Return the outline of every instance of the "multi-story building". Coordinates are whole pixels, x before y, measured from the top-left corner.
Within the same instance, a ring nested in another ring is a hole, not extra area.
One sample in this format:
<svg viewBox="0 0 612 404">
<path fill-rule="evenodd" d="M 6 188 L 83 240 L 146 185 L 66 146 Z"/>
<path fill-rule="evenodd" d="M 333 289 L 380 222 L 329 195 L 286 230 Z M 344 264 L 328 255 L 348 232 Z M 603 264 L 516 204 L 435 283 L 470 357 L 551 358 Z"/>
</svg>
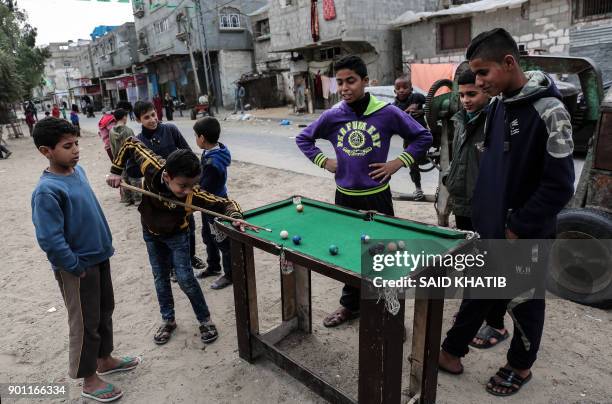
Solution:
<svg viewBox="0 0 612 404">
<path fill-rule="evenodd" d="M 195 102 L 198 96 L 197 92 L 198 84 L 202 87 L 201 92 L 211 92 L 217 105 L 231 106 L 234 101 L 234 83 L 244 74 L 254 70 L 252 51 L 252 36 L 246 15 L 264 5 L 265 0 L 237 0 L 230 2 L 219 0 L 184 0 L 177 5 L 175 1 L 161 0 L 135 0 L 133 4 L 138 43 L 139 59 L 146 69 L 152 94 L 168 94 L 178 98 L 184 97 L 188 103 Z M 189 50 L 194 58 L 192 63 Z"/>
<path fill-rule="evenodd" d="M 49 43 L 48 48 L 51 55 L 45 62 L 44 75 L 44 85 L 38 89 L 36 96 L 47 103 L 51 102 L 60 105 L 65 102 L 69 105 L 74 102 L 74 95 L 70 90 L 72 81 L 82 78 L 83 74 L 81 70 L 82 66 L 80 57 L 83 52 L 91 41 L 80 39 L 75 42 L 73 41 Z"/>
<path fill-rule="evenodd" d="M 388 0 L 383 3 L 366 0 L 339 0 L 331 1 L 301 0 L 271 0 L 272 6 L 268 9 L 271 40 L 270 51 L 275 53 L 284 52 L 291 52 L 292 61 L 291 78 L 293 82 L 305 80 L 312 96 L 312 100 L 315 108 L 325 108 L 335 102 L 333 89 L 333 61 L 346 54 L 356 54 L 361 56 L 367 64 L 370 80 L 383 84 L 391 84 L 397 72 L 401 71 L 400 58 L 400 38 L 398 33 L 390 29 L 389 22 L 406 10 L 406 0 Z M 411 8 L 415 11 L 424 11 L 430 2 L 425 0 L 411 1 Z"/>
<path fill-rule="evenodd" d="M 99 78 L 102 85 L 103 101 L 105 107 L 113 108 L 119 100 L 127 100 L 133 104 L 139 99 L 147 99 L 148 93 L 146 78 L 142 75 L 136 74 L 135 69 L 138 60 L 136 31 L 134 22 L 126 22 L 94 39 L 87 53 L 91 55 L 93 76 Z"/>
<path fill-rule="evenodd" d="M 292 71 L 293 62 L 290 52 L 271 52 L 271 36 L 269 12 L 271 4 L 269 3 L 249 15 L 253 34 L 254 57 L 256 73 L 242 78 L 242 82 L 247 90 L 247 102 L 258 108 L 263 108 L 284 105 L 288 102 L 293 103 L 294 101 Z"/>
<path fill-rule="evenodd" d="M 612 66 L 609 62 L 612 57 L 612 2 L 604 0 L 482 0 L 478 1 L 460 0 L 441 0 L 437 11 L 416 13 L 409 10 L 392 22 L 402 32 L 402 58 L 405 63 L 438 63 L 459 62 L 464 59 L 465 50 L 471 39 L 479 33 L 497 27 L 503 27 L 512 33 L 520 48 L 535 54 L 568 55 L 590 57 L 602 69 L 604 80 L 612 80 Z"/>
</svg>

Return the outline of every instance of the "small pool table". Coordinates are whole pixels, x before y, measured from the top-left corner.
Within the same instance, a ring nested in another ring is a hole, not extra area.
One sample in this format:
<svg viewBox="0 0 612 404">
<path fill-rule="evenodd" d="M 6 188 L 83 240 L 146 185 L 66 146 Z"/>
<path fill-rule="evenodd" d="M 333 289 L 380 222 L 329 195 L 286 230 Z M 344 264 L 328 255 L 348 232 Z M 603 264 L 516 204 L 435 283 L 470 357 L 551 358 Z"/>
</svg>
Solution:
<svg viewBox="0 0 612 404">
<path fill-rule="evenodd" d="M 361 288 L 362 235 L 368 235 L 373 243 L 377 239 L 406 241 L 406 250 L 421 249 L 420 242 L 431 240 L 438 250 L 427 252 L 452 254 L 470 245 L 471 241 L 468 233 L 370 212 L 353 210 L 299 196 L 290 198 L 247 211 L 244 215 L 247 222 L 273 230 L 241 233 L 227 223 L 217 222 L 217 228 L 231 238 L 232 266 L 239 352 L 240 357 L 252 363 L 260 355 L 266 357 L 330 401 L 340 403 L 358 402 L 339 389 L 331 385 L 315 372 L 296 362 L 274 345 L 293 331 L 312 332 L 311 287 L 311 270 L 342 282 Z M 401 383 L 404 325 L 404 300 L 400 298 L 400 311 L 395 316 L 386 311 L 384 302 L 365 298 L 362 292 L 360 307 L 361 318 L 359 327 L 359 374 L 358 403 L 399 403 L 401 398 Z M 419 396 L 420 403 L 435 403 L 437 379 L 437 361 L 441 332 L 443 299 L 416 299 L 413 331 L 410 394 Z M 260 335 L 258 320 L 254 247 L 282 257 L 281 261 L 289 263 L 280 271 L 282 310 L 282 325 Z M 329 249 L 332 244 L 338 247 L 338 255 L 332 255 Z M 291 239 L 298 234 L 302 241 L 296 245 Z M 288 232 L 288 238 L 283 239 L 280 233 L 283 229 Z M 303 205 L 303 212 L 296 209 L 297 203 Z"/>
</svg>

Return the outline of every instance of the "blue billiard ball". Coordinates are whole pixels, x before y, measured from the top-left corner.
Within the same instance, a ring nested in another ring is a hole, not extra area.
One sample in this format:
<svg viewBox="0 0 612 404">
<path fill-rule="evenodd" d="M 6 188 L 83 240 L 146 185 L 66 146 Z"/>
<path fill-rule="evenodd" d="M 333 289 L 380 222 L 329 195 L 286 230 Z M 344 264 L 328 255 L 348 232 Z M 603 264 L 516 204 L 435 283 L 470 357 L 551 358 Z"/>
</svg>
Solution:
<svg viewBox="0 0 612 404">
<path fill-rule="evenodd" d="M 329 250 L 330 254 L 333 255 L 337 255 L 339 251 L 338 247 L 335 245 L 330 245 Z"/>
<path fill-rule="evenodd" d="M 367 234 L 362 234 L 361 236 L 361 240 L 364 244 L 369 242 L 370 238 Z"/>
<path fill-rule="evenodd" d="M 295 245 L 299 245 L 301 242 L 301 237 L 298 235 L 296 235 L 292 237 L 292 240 Z"/>
</svg>

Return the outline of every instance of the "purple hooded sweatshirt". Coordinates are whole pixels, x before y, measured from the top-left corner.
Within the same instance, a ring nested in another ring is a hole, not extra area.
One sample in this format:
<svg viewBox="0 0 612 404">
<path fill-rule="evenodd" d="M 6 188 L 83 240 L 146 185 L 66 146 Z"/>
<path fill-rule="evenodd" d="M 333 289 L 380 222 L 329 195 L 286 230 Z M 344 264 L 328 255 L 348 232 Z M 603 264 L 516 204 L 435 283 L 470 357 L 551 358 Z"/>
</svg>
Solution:
<svg viewBox="0 0 612 404">
<path fill-rule="evenodd" d="M 378 100 L 370 94 L 370 101 L 366 110 L 362 116 L 357 116 L 345 101 L 324 112 L 320 117 L 301 132 L 296 138 L 296 142 L 301 151 L 316 165 L 323 168 L 328 158 L 315 145 L 316 139 L 325 139 L 331 142 L 335 150 L 338 163 L 335 178 L 338 191 L 350 195 L 371 195 L 389 188 L 388 182 L 382 183 L 369 177 L 370 168 L 369 164 L 387 162 L 391 138 L 395 133 L 411 143 L 398 157 L 407 167 L 424 156 L 432 143 L 432 134 L 409 115 L 392 105 Z"/>
</svg>

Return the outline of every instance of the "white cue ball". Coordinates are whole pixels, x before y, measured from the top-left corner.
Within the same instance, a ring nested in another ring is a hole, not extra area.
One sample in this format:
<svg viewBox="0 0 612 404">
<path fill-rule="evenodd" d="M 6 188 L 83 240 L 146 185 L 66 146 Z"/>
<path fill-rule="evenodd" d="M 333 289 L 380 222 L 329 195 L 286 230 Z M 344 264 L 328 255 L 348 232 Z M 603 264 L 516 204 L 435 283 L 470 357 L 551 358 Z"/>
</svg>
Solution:
<svg viewBox="0 0 612 404">
<path fill-rule="evenodd" d="M 399 240 L 397 243 L 397 245 L 400 250 L 404 250 L 406 246 L 405 242 L 403 240 Z"/>
<path fill-rule="evenodd" d="M 287 239 L 289 235 L 288 231 L 284 230 L 283 229 L 280 233 L 280 237 L 283 239 Z"/>
<path fill-rule="evenodd" d="M 296 208 L 297 212 L 302 212 L 304 208 L 302 204 L 298 204 L 297 206 L 296 204 Z"/>
</svg>

